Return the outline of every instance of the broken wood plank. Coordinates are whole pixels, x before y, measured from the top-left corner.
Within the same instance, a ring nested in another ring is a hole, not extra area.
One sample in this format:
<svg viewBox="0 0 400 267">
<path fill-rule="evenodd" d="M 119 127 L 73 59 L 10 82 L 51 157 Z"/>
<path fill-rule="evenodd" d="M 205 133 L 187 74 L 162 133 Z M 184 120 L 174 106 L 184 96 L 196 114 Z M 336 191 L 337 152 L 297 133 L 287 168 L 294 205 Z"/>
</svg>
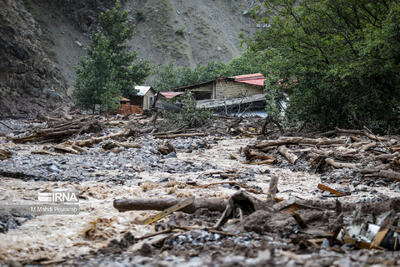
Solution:
<svg viewBox="0 0 400 267">
<path fill-rule="evenodd" d="M 324 191 L 327 191 L 337 196 L 345 196 L 345 194 L 344 193 L 334 189 L 322 184 L 318 184 L 317 188 Z"/>
<path fill-rule="evenodd" d="M 290 152 L 288 148 L 285 146 L 283 145 L 278 147 L 277 151 L 285 157 L 291 164 L 295 165 L 295 164 L 298 159 L 298 158 L 294 153 Z"/>
</svg>

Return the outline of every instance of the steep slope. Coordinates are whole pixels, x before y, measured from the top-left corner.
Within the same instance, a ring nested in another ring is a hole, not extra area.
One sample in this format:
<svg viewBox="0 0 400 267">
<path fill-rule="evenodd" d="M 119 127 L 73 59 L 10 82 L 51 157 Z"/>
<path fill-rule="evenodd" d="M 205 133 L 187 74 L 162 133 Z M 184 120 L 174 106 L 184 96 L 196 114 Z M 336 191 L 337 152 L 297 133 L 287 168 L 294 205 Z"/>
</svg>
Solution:
<svg viewBox="0 0 400 267">
<path fill-rule="evenodd" d="M 0 17 L 0 117 L 9 116 L 19 117 L 55 109 L 60 102 L 65 102 L 65 85 L 63 77 L 61 73 L 54 63 L 49 59 L 44 51 L 40 41 L 41 31 L 37 23 L 30 13 L 26 10 L 22 0 L 1 0 Z"/>
<path fill-rule="evenodd" d="M 146 58 L 155 64 L 165 64 L 174 59 L 180 65 L 187 65 L 194 66 L 199 63 L 206 63 L 210 61 L 219 61 L 226 62 L 241 53 L 240 42 L 238 35 L 242 32 L 248 34 L 254 32 L 255 26 L 254 21 L 249 17 L 242 14 L 250 5 L 247 1 L 215 0 L 132 0 L 126 2 L 126 7 L 135 20 L 137 25 L 135 37 L 131 45 L 138 51 L 142 57 Z"/>
<path fill-rule="evenodd" d="M 63 103 L 69 103 L 75 77 L 73 67 L 85 53 L 85 46 L 89 40 L 89 32 L 95 28 L 98 14 L 102 11 L 113 6 L 115 0 L 14 0 L 0 0 L 0 105 L 1 116 L 24 116 L 53 109 Z M 132 48 L 139 52 L 139 56 L 155 65 L 162 65 L 174 60 L 179 65 L 194 66 L 199 63 L 206 63 L 210 61 L 219 61 L 226 62 L 241 53 L 239 33 L 252 34 L 255 29 L 255 23 L 245 12 L 252 6 L 254 1 L 236 0 L 126 0 L 121 2 L 131 17 L 131 23 L 136 23 L 136 33 L 131 43 Z"/>
</svg>

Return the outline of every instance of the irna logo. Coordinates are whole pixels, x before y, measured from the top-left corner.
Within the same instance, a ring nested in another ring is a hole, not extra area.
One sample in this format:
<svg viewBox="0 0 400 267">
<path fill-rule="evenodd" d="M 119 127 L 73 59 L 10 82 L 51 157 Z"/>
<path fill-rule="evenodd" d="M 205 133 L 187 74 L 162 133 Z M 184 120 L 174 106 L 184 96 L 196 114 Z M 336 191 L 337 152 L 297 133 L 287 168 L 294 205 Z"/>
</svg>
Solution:
<svg viewBox="0 0 400 267">
<path fill-rule="evenodd" d="M 48 202 L 74 202 L 74 203 L 78 202 L 78 193 L 75 191 L 56 191 L 54 192 L 38 193 L 38 199 L 39 201 Z"/>
</svg>

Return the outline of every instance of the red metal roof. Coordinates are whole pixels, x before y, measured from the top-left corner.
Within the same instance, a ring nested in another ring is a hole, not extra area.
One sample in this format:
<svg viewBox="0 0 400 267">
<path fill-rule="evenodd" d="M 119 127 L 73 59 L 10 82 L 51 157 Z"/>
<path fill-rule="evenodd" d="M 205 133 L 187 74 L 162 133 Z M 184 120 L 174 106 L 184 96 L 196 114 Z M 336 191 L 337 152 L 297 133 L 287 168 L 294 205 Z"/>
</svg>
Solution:
<svg viewBox="0 0 400 267">
<path fill-rule="evenodd" d="M 257 73 L 255 74 L 251 74 L 235 76 L 233 77 L 236 82 L 240 82 L 249 84 L 263 86 L 264 84 L 265 78 L 261 73 Z"/>
<path fill-rule="evenodd" d="M 130 102 L 130 100 L 126 98 L 122 97 L 121 97 L 120 101 Z"/>
<path fill-rule="evenodd" d="M 173 98 L 179 95 L 184 94 L 184 92 L 160 92 L 160 94 L 169 99 Z"/>
</svg>

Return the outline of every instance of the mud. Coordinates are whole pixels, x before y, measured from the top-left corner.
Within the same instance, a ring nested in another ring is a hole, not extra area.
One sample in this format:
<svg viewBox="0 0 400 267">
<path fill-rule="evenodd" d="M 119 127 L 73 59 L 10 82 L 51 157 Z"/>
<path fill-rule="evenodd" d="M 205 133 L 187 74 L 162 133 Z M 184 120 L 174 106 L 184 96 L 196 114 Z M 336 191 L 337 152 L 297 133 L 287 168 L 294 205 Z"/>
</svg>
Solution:
<svg viewBox="0 0 400 267">
<path fill-rule="evenodd" d="M 30 153 L 43 148 L 46 144 L 17 145 L 0 136 L 0 146 L 13 152 L 12 158 L 1 161 L 0 202 L 26 203 L 37 200 L 37 193 L 61 189 L 77 190 L 80 196 L 79 203 L 81 212 L 77 215 L 58 215 L 26 216 L 1 214 L 1 225 L 8 225 L 0 235 L 0 262 L 7 263 L 71 265 L 84 266 L 112 265 L 131 266 L 132 264 L 152 266 L 257 266 L 261 265 L 282 266 L 318 266 L 322 265 L 345 266 L 356 266 L 372 264 L 399 265 L 398 252 L 375 250 L 360 250 L 352 246 L 331 243 L 327 240 L 314 245 L 307 241 L 310 235 L 300 228 L 295 219 L 289 214 L 257 211 L 245 218 L 244 222 L 237 218 L 231 220 L 218 232 L 209 231 L 222 214 L 199 209 L 195 214 L 174 213 L 151 226 L 137 224 L 149 215 L 154 215 L 156 211 L 132 211 L 120 213 L 111 204 L 115 198 L 161 198 L 172 197 L 183 198 L 194 196 L 201 198 L 228 198 L 241 188 L 227 184 L 203 188 L 195 186 L 230 180 L 244 183 L 247 187 L 261 190 L 263 194 L 255 195 L 262 200 L 266 200 L 270 179 L 274 175 L 279 177 L 277 197 L 285 199 L 294 198 L 308 200 L 336 200 L 316 187 L 322 182 L 331 187 L 351 193 L 340 198 L 341 203 L 369 203 L 373 206 L 390 197 L 400 197 L 400 192 L 389 183 L 355 184 L 350 172 L 340 172 L 347 179 L 335 179 L 335 172 L 321 174 L 283 165 L 248 165 L 239 150 L 245 146 L 259 142 L 255 137 L 210 135 L 205 137 L 177 138 L 169 141 L 177 152 L 163 155 L 156 150 L 164 141 L 145 134 L 131 141 L 142 144 L 142 148 L 122 149 L 118 154 L 102 149 L 102 142 L 81 155 L 64 154 L 50 155 L 39 155 Z M 303 210 L 298 212 L 309 228 L 326 230 L 333 223 L 334 213 Z M 170 229 L 176 229 L 170 232 L 143 239 L 146 235 Z M 193 227 L 186 230 L 178 227 Z M 351 219 L 349 212 L 345 220 Z"/>
</svg>

